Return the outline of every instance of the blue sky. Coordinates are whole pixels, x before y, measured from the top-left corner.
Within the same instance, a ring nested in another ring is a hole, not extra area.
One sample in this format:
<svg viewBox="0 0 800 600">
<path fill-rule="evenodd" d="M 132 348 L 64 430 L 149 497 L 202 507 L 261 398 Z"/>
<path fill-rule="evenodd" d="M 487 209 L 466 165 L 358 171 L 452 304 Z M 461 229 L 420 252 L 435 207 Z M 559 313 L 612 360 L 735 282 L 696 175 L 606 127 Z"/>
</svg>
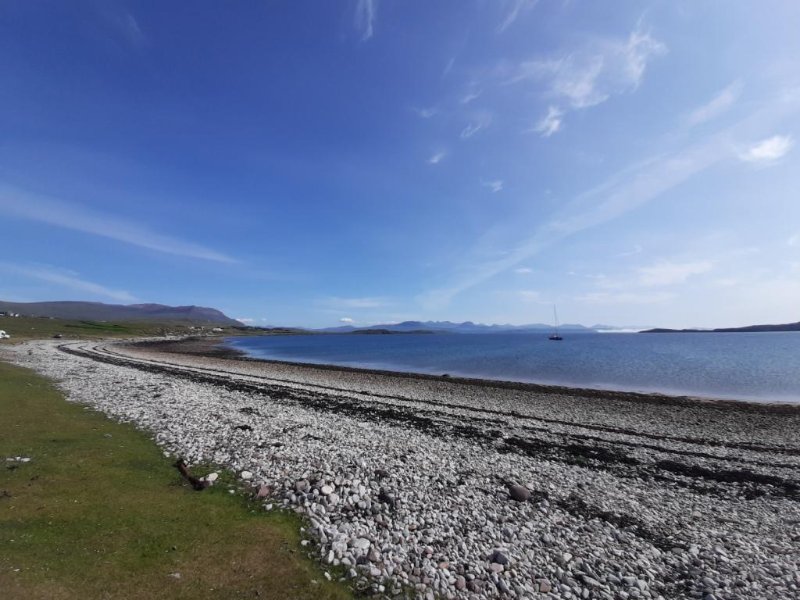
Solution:
<svg viewBox="0 0 800 600">
<path fill-rule="evenodd" d="M 726 326 L 800 320 L 800 70 L 800 4 L 791 2 L 585 2 L 546 0 L 258 2 L 173 4 L 114 0 L 76 3 L 10 0 L 0 6 L 0 298 L 19 302 L 61 299 L 209 305 L 254 324 L 321 326 L 435 319 L 512 323 L 549 321 L 553 302 L 565 322 L 674 326 Z"/>
</svg>

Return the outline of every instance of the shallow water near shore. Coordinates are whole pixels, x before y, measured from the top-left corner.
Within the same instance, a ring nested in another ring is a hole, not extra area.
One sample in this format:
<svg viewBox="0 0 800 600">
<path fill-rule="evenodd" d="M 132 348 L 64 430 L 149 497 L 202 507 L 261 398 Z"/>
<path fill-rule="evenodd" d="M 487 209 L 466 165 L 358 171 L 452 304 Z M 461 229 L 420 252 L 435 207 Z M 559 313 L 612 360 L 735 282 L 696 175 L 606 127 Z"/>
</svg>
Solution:
<svg viewBox="0 0 800 600">
<path fill-rule="evenodd" d="M 471 335 L 458 334 L 324 335 L 241 337 L 226 339 L 226 344 L 252 358 L 435 374 L 569 386 L 769 402 L 800 403 L 800 332 L 771 332 L 765 333 L 620 334 L 565 334 L 562 342 L 549 341 L 546 334 L 505 334 Z"/>
</svg>

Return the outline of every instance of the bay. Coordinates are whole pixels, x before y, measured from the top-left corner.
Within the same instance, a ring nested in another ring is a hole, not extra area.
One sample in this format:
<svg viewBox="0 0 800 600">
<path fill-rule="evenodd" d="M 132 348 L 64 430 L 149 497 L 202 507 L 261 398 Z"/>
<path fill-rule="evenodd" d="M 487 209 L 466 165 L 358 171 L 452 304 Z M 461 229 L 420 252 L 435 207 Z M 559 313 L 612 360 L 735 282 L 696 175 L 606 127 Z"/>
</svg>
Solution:
<svg viewBox="0 0 800 600">
<path fill-rule="evenodd" d="M 765 333 L 694 333 L 690 334 L 566 333 L 562 342 L 549 341 L 546 334 L 406 334 L 372 335 L 345 334 L 235 337 L 226 339 L 226 344 L 253 358 L 442 375 L 603 389 L 744 400 L 800 403 L 800 332 L 769 332 Z"/>
</svg>

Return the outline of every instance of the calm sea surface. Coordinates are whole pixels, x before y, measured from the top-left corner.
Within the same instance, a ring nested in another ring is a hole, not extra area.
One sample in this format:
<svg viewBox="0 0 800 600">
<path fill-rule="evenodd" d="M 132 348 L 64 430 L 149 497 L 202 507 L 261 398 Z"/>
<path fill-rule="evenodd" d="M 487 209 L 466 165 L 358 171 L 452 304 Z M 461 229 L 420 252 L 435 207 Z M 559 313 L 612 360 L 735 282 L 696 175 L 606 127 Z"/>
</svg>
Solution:
<svg viewBox="0 0 800 600">
<path fill-rule="evenodd" d="M 800 403 L 800 332 L 758 333 L 634 334 L 567 334 L 561 342 L 548 341 L 546 334 L 318 335 L 229 338 L 227 344 L 255 358 L 438 374 L 606 389 L 684 394 L 708 397 Z"/>
</svg>

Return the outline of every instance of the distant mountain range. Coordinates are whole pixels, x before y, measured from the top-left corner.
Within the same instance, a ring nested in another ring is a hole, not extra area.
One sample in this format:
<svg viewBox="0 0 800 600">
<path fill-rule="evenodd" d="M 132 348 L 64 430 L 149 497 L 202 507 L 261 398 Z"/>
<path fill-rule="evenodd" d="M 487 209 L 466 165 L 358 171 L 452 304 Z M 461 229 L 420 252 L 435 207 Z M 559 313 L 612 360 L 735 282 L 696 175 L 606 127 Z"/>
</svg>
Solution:
<svg viewBox="0 0 800 600">
<path fill-rule="evenodd" d="M 469 321 L 458 323 L 447 321 L 406 321 L 401 323 L 383 324 L 361 327 L 350 325 L 313 330 L 317 332 L 336 333 L 463 333 L 477 334 L 506 333 L 537 333 L 553 331 L 553 325 L 538 323 L 522 325 L 500 324 L 480 324 Z M 742 327 L 709 329 L 686 329 L 648 328 L 637 326 L 616 326 L 597 324 L 589 327 L 578 324 L 565 324 L 559 326 L 559 331 L 572 334 L 587 333 L 632 333 L 636 332 L 647 333 L 687 333 L 710 332 L 759 332 L 782 331 L 800 331 L 800 322 L 795 323 L 771 325 L 755 325 Z"/>
<path fill-rule="evenodd" d="M 490 333 L 521 333 L 551 331 L 554 327 L 548 324 L 538 323 L 523 325 L 499 324 L 477 324 L 470 321 L 459 323 L 447 321 L 405 321 L 400 323 L 390 324 L 378 324 L 366 327 L 359 327 L 350 325 L 314 330 L 323 332 L 336 333 L 365 332 L 373 330 L 379 330 L 385 332 L 438 332 L 483 334 Z M 566 324 L 558 326 L 560 331 L 576 333 L 589 333 L 599 331 L 599 328 L 588 327 L 578 324 Z M 602 330 L 621 330 L 625 328 L 613 328 L 606 326 L 602 326 Z"/>
<path fill-rule="evenodd" d="M 770 332 L 793 331 L 800 331 L 800 322 L 786 324 L 756 325 L 732 328 L 700 329 L 674 329 L 658 328 L 642 331 L 642 333 L 706 333 L 713 332 L 717 333 L 736 332 Z"/>
<path fill-rule="evenodd" d="M 110 321 L 148 321 L 171 322 L 179 321 L 186 322 L 242 326 L 240 322 L 228 317 L 220 311 L 213 308 L 194 306 L 170 306 L 158 304 L 146 304 L 118 305 L 93 302 L 71 301 L 62 301 L 27 303 L 17 303 L 0 301 L 0 312 L 18 313 L 23 316 L 48 317 L 77 320 Z"/>
</svg>

